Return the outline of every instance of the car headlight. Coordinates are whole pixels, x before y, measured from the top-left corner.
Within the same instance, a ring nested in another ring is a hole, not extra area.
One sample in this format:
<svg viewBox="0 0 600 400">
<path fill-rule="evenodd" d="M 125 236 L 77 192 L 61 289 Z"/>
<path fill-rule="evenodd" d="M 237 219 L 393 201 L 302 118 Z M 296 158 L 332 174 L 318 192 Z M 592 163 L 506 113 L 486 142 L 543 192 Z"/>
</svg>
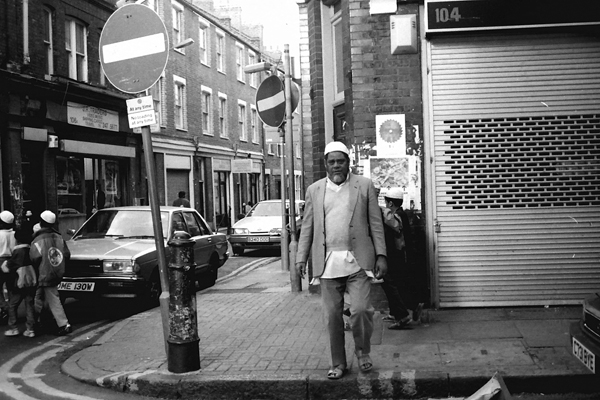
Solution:
<svg viewBox="0 0 600 400">
<path fill-rule="evenodd" d="M 234 234 L 244 235 L 248 235 L 249 234 L 249 230 L 246 228 L 234 228 Z"/>
<path fill-rule="evenodd" d="M 272 228 L 269 232 L 270 235 L 277 235 L 281 236 L 282 233 L 282 229 L 280 228 Z"/>
<path fill-rule="evenodd" d="M 134 261 L 130 260 L 116 260 L 110 261 L 103 261 L 103 271 L 108 273 L 112 272 L 133 273 L 139 271 L 139 267 Z"/>
</svg>

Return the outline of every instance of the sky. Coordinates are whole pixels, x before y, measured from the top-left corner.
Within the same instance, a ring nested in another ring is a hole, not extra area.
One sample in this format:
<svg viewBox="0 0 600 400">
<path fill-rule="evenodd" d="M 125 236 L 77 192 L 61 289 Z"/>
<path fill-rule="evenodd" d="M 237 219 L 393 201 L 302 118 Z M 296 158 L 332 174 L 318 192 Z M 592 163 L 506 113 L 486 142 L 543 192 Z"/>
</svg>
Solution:
<svg viewBox="0 0 600 400">
<path fill-rule="evenodd" d="M 278 47 L 283 50 L 284 44 L 289 44 L 290 48 L 290 54 L 293 56 L 298 54 L 299 38 L 299 25 L 298 6 L 295 0 L 229 0 L 230 5 L 242 6 L 242 11 L 243 19 L 249 23 L 258 23 L 263 25 L 264 29 L 264 44 L 266 48 L 273 47 Z"/>
</svg>

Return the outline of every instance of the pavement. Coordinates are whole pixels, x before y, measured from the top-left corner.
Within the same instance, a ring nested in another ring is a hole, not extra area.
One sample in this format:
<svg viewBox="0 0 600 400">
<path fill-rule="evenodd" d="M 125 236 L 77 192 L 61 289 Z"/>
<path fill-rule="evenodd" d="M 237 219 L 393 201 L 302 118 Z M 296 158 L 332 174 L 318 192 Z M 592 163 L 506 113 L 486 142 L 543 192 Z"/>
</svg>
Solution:
<svg viewBox="0 0 600 400">
<path fill-rule="evenodd" d="M 580 318 L 581 306 L 424 310 L 421 321 L 407 330 L 387 330 L 388 323 L 382 321 L 386 303 L 376 301 L 375 330 L 372 339 L 373 370 L 368 373 L 360 372 L 354 355 L 352 333 L 346 331 L 346 347 L 350 372 L 340 380 L 329 380 L 326 376 L 329 365 L 327 334 L 322 322 L 319 294 L 309 293 L 306 281 L 302 282 L 303 291 L 291 293 L 289 272 L 282 270 L 279 258 L 253 262 L 218 281 L 215 287 L 197 293 L 200 370 L 181 373 L 170 373 L 159 308 L 149 310 L 116 323 L 89 347 L 71 356 L 62 364 L 62 371 L 74 378 L 90 384 L 157 398 L 190 399 L 376 399 L 465 397 L 474 393 L 497 372 L 503 378 L 509 393 L 600 393 L 600 379 L 585 368 L 571 353 L 569 326 Z M 373 284 L 373 296 L 380 299 L 383 292 L 379 284 Z"/>
</svg>

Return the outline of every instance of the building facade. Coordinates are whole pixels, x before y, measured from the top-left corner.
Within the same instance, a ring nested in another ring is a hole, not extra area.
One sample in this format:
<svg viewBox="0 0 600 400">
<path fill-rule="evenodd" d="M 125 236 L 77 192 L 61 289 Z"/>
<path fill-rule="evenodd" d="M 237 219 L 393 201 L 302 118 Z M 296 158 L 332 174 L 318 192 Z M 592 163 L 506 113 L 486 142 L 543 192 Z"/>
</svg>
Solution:
<svg viewBox="0 0 600 400">
<path fill-rule="evenodd" d="M 52 0 L 41 2 L 25 1 L 8 1 L 0 21 L 0 119 L 2 175 L 1 194 L 2 208 L 14 212 L 18 222 L 26 210 L 31 210 L 36 218 L 45 208 L 57 212 L 60 231 L 66 236 L 67 230 L 77 228 L 95 209 L 123 205 L 148 204 L 148 189 L 141 130 L 129 128 L 126 100 L 135 97 L 116 90 L 103 73 L 99 55 L 100 38 L 105 22 L 116 9 L 115 1 L 70 1 Z M 266 197 L 264 173 L 264 132 L 255 107 L 255 94 L 264 74 L 244 74 L 244 65 L 260 61 L 260 38 L 249 37 L 219 18 L 188 1 L 150 0 L 144 4 L 156 11 L 163 21 L 169 36 L 169 61 L 162 76 L 147 93 L 152 95 L 157 122 L 151 129 L 160 205 L 171 205 L 179 191 L 185 191 L 193 206 L 216 228 L 228 227 L 243 209 L 243 203 L 258 201 Z M 188 38 L 195 40 L 191 47 L 176 46 Z"/>
<path fill-rule="evenodd" d="M 557 2 L 506 3 L 494 0 L 465 1 L 297 0 L 306 33 L 302 39 L 303 94 L 305 122 L 303 141 L 305 152 L 312 152 L 306 172 L 307 184 L 325 175 L 321 160 L 325 143 L 339 139 L 354 149 L 354 171 L 370 176 L 383 191 L 390 186 L 405 187 L 405 206 L 415 232 L 412 261 L 417 291 L 435 307 L 462 307 L 576 304 L 600 286 L 598 260 L 600 253 L 600 84 L 597 78 L 600 55 L 598 5 L 593 1 L 579 0 L 567 11 Z"/>
<path fill-rule="evenodd" d="M 134 204 L 136 199 L 144 196 L 143 166 L 139 163 L 142 146 L 140 136 L 129 130 L 124 100 L 130 97 L 108 88 L 98 57 L 99 38 L 105 21 L 114 10 L 114 5 L 104 1 L 67 2 L 54 0 L 42 1 L 7 1 L 0 22 L 1 41 L 0 48 L 0 120 L 2 171 L 2 208 L 14 212 L 18 223 L 26 210 L 31 210 L 36 218 L 45 208 L 57 212 L 60 232 L 65 233 L 68 229 L 76 228 L 98 207 Z"/>
</svg>

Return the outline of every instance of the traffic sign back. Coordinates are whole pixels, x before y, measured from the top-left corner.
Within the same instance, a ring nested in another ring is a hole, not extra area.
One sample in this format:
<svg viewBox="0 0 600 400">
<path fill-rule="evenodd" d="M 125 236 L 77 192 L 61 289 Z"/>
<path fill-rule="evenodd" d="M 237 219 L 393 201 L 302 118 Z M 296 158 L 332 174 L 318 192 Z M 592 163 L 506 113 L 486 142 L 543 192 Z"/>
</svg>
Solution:
<svg viewBox="0 0 600 400">
<path fill-rule="evenodd" d="M 279 127 L 283 123 L 285 116 L 286 106 L 283 82 L 277 76 L 273 75 L 265 79 L 260 85 L 256 94 L 256 106 L 260 119 L 267 125 L 273 127 Z"/>
<path fill-rule="evenodd" d="M 167 63 L 169 50 L 169 41 L 166 27 L 158 15 L 149 7 L 136 3 L 125 5 L 113 13 L 106 22 L 100 37 L 100 60 L 105 74 L 110 82 L 118 89 L 127 93 L 138 93 L 152 87 L 162 74 Z"/>
</svg>

